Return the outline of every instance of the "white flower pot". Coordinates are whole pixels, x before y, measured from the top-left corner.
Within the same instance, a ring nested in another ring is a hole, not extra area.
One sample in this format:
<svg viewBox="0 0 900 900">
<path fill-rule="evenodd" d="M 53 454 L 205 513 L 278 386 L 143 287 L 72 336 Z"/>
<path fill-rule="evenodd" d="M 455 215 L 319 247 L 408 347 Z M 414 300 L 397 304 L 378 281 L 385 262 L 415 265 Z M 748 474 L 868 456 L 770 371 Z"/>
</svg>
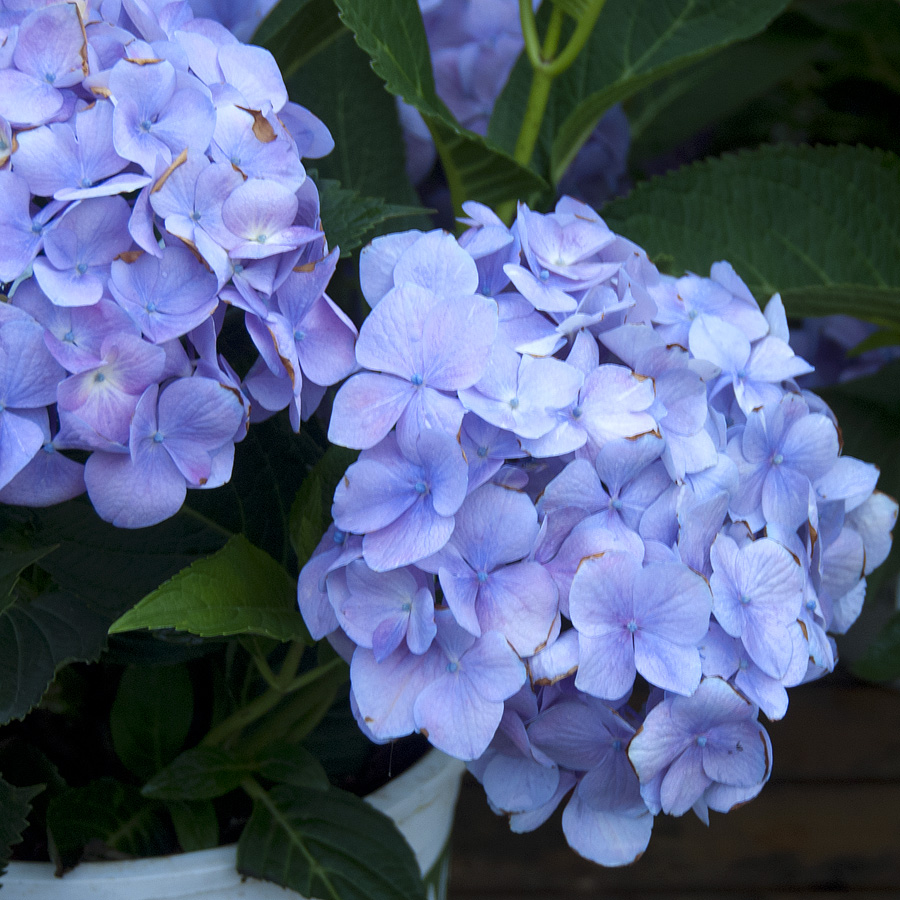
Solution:
<svg viewBox="0 0 900 900">
<path fill-rule="evenodd" d="M 232 845 L 192 853 L 124 861 L 83 863 L 61 878 L 56 878 L 50 863 L 12 862 L 1 880 L 3 900 L 184 900 L 288 900 L 301 895 L 288 893 L 281 886 L 240 875 L 235 868 L 236 846 Z M 428 887 L 429 900 L 441 900 L 445 895 L 449 857 L 449 837 L 464 764 L 432 749 L 411 768 L 367 797 L 367 802 L 393 819 L 413 850 Z"/>
</svg>

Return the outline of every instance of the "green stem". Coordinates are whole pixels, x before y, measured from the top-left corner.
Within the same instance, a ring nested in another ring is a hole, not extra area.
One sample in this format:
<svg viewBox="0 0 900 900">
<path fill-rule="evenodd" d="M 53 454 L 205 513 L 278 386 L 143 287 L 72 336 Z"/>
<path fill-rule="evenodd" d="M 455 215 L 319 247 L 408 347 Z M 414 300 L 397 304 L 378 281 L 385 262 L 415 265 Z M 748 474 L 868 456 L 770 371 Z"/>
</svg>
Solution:
<svg viewBox="0 0 900 900">
<path fill-rule="evenodd" d="M 256 720 L 267 713 L 279 703 L 283 696 L 282 691 L 271 688 L 246 705 L 240 708 L 208 732 L 201 742 L 202 746 L 217 746 L 225 743 L 232 737 Z"/>
<path fill-rule="evenodd" d="M 310 703 L 308 698 L 301 694 L 288 698 L 263 722 L 241 741 L 241 750 L 251 756 L 277 741 L 285 740 L 295 741 L 291 734 L 297 730 L 298 723 L 306 720 L 302 735 L 297 737 L 297 742 L 312 730 L 330 706 L 337 686 L 333 686 L 320 705 L 313 721 L 309 721 L 310 710 L 315 708 Z M 342 659 L 337 657 L 300 677 L 306 680 L 297 689 L 307 686 L 315 681 L 323 679 L 331 673 L 345 665 Z"/>
<path fill-rule="evenodd" d="M 242 780 L 242 787 L 253 800 L 265 807 L 271 817 L 288 837 L 291 844 L 299 850 L 306 859 L 313 877 L 318 878 L 326 889 L 331 900 L 341 900 L 341 895 L 332 883 L 326 871 L 299 838 L 296 829 L 284 815 L 264 788 L 252 776 Z"/>
<path fill-rule="evenodd" d="M 284 692 L 289 693 L 297 691 L 318 680 L 341 666 L 345 665 L 344 660 L 340 657 L 334 657 L 333 659 L 307 672 L 293 680 L 287 687 Z"/>
<path fill-rule="evenodd" d="M 562 52 L 551 61 L 545 53 L 544 57 L 545 61 L 538 67 L 556 77 L 568 69 L 574 62 L 584 47 L 605 4 L 605 0 L 595 0 L 590 10 L 579 19 L 575 29 Z"/>
<path fill-rule="evenodd" d="M 283 663 L 278 675 L 278 681 L 279 687 L 282 693 L 288 693 L 294 689 L 290 687 L 298 669 L 305 649 L 305 645 L 297 640 L 291 643 L 287 652 Z"/>
<path fill-rule="evenodd" d="M 555 74 L 546 70 L 544 61 L 552 59 L 556 51 L 561 33 L 564 17 L 560 9 L 554 7 L 540 54 L 536 61 L 529 49 L 529 57 L 534 68 L 533 78 L 523 120 L 514 151 L 515 160 L 526 167 L 530 162 L 540 131 Z M 528 0 L 519 0 L 523 13 L 523 24 L 529 17 L 532 24 L 534 20 Z M 537 37 L 535 29 L 533 47 Z M 528 16 L 523 12 L 527 8 Z"/>
<path fill-rule="evenodd" d="M 241 641 L 250 654 L 259 672 L 270 687 L 279 690 L 280 684 L 277 677 L 269 665 L 266 655 L 258 645 L 257 636 L 252 636 L 250 640 Z"/>
<path fill-rule="evenodd" d="M 319 670 L 315 668 L 300 679 L 295 678 L 305 646 L 296 640 L 290 646 L 278 675 L 273 677 L 272 687 L 235 712 L 212 729 L 200 743 L 206 746 L 216 746 L 224 743 L 275 707 L 286 694 L 296 689 L 295 682 L 314 674 Z"/>
</svg>

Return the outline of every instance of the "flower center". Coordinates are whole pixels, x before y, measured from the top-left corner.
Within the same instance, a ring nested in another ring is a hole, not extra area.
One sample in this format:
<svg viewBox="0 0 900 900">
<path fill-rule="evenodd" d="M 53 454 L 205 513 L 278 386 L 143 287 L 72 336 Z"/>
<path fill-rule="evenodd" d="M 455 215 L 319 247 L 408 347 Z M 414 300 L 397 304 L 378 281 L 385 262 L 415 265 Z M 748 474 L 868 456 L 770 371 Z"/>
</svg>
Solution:
<svg viewBox="0 0 900 900">
<path fill-rule="evenodd" d="M 415 483 L 415 490 L 418 494 L 423 495 L 427 492 L 428 488 L 425 482 L 420 480 Z"/>
<path fill-rule="evenodd" d="M 451 673 L 455 673 L 458 669 L 459 665 L 457 661 L 450 661 L 447 665 L 447 671 Z"/>
<path fill-rule="evenodd" d="M 419 386 L 423 384 L 423 378 L 421 374 L 416 373 L 412 375 L 411 380 L 412 385 Z"/>
<path fill-rule="evenodd" d="M 747 606 L 751 603 L 751 598 L 743 593 L 738 600 L 742 606 Z"/>
<path fill-rule="evenodd" d="M 635 620 L 633 619 L 626 624 L 626 628 L 632 635 L 638 630 L 638 626 Z"/>
<path fill-rule="evenodd" d="M 510 408 L 514 410 L 518 408 L 520 404 L 519 398 L 515 397 L 509 401 Z"/>
<path fill-rule="evenodd" d="M 772 459 L 772 463 L 777 466 L 782 464 L 784 460 L 784 456 L 780 453 L 776 453 Z"/>
<path fill-rule="evenodd" d="M 161 443 L 164 441 L 164 437 L 158 430 L 153 436 L 154 443 Z"/>
<path fill-rule="evenodd" d="M 701 735 L 696 738 L 696 745 L 702 748 L 706 746 L 707 742 L 707 736 Z"/>
</svg>

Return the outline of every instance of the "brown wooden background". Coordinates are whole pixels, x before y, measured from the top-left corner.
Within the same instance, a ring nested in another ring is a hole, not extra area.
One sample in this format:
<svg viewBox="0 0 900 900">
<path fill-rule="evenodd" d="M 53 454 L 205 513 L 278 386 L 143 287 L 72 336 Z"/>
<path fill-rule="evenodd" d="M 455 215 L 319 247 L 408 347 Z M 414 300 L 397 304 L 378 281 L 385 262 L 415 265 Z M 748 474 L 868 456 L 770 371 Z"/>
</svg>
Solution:
<svg viewBox="0 0 900 900">
<path fill-rule="evenodd" d="M 790 710 L 781 722 L 765 723 L 774 744 L 774 769 L 771 781 L 753 802 L 724 816 L 712 812 L 709 830 L 691 812 L 680 818 L 657 816 L 648 852 L 634 865 L 620 869 L 602 869 L 576 856 L 565 844 L 557 815 L 541 829 L 528 835 L 511 835 L 504 819 L 492 815 L 479 785 L 466 775 L 456 817 L 449 900 L 543 900 L 645 898 L 757 900 L 809 900 L 848 895 L 861 900 L 900 898 L 900 691 L 858 682 L 836 672 L 824 680 L 791 690 Z"/>
</svg>

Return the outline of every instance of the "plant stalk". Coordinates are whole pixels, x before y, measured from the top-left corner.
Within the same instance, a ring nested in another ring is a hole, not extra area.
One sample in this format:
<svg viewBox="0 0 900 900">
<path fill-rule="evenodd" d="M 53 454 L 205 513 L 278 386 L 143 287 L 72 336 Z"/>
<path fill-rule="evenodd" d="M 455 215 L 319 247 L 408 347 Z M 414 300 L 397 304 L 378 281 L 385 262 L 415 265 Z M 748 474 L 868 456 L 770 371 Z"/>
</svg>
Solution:
<svg viewBox="0 0 900 900">
<path fill-rule="evenodd" d="M 301 688 L 330 671 L 333 661 L 312 670 L 299 677 L 295 676 L 305 648 L 301 642 L 295 641 L 290 646 L 278 675 L 273 677 L 272 686 L 252 701 L 238 709 L 212 729 L 200 743 L 206 746 L 215 746 L 223 744 L 274 708 L 285 695 Z"/>
</svg>

